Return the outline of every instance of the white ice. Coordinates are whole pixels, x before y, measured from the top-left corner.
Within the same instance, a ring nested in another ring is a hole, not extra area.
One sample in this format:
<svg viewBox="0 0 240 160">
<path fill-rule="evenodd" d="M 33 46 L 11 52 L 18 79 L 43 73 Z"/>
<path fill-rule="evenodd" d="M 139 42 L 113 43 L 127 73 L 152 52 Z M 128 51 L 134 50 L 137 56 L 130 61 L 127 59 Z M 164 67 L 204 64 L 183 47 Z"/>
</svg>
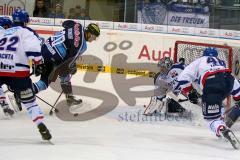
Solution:
<svg viewBox="0 0 240 160">
<path fill-rule="evenodd" d="M 0 160 L 131 160 L 188 160 L 239 160 L 240 156 L 239 150 L 234 150 L 230 144 L 226 142 L 220 141 L 210 132 L 201 119 L 201 114 L 200 109 L 195 106 L 189 106 L 189 102 L 184 105 L 192 109 L 195 117 L 191 120 L 181 121 L 172 120 L 168 121 L 152 121 L 143 116 L 137 117 L 138 112 L 142 112 L 142 105 L 148 103 L 149 97 L 138 99 L 136 106 L 127 106 L 122 100 L 116 109 L 109 113 L 99 118 L 84 122 L 76 121 L 62 121 L 54 115 L 49 117 L 48 113 L 50 109 L 48 105 L 38 101 L 44 111 L 46 117 L 45 121 L 53 136 L 52 142 L 55 144 L 51 145 L 42 141 L 37 129 L 28 118 L 25 111 L 17 114 L 11 119 L 5 118 L 3 114 L 0 114 L 0 124 L 1 128 L 0 135 Z M 87 83 L 83 82 L 82 77 L 83 73 L 78 73 L 73 79 L 73 84 L 108 91 L 117 95 L 112 86 L 109 74 L 100 74 L 95 83 Z M 39 95 L 52 105 L 59 94 L 49 89 Z M 94 101 L 94 98 L 82 97 L 87 106 L 82 106 L 82 110 L 87 110 L 97 104 L 98 100 Z M 239 123 L 232 128 L 240 139 Z"/>
</svg>

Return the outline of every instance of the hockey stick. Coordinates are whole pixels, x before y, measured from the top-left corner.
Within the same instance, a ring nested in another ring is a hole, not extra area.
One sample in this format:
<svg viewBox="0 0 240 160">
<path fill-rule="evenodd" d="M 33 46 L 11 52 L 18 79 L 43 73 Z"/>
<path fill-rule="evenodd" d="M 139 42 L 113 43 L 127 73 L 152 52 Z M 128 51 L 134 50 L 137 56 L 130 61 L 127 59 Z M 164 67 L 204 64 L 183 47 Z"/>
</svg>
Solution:
<svg viewBox="0 0 240 160">
<path fill-rule="evenodd" d="M 53 106 L 50 107 L 52 107 L 50 111 L 49 110 L 49 115 L 52 115 L 53 113 L 53 108 L 55 112 L 59 112 L 59 110 L 55 107 L 54 107 L 60 98 L 63 93 L 63 92 L 62 90 L 55 102 Z"/>
<path fill-rule="evenodd" d="M 49 115 L 52 115 L 53 113 L 53 109 L 55 112 L 59 112 L 59 111 L 55 106 L 62 94 L 62 92 L 61 92 L 53 105 L 49 103 L 43 99 L 36 95 L 37 98 L 43 102 L 51 107 L 51 109 L 49 113 Z"/>
</svg>

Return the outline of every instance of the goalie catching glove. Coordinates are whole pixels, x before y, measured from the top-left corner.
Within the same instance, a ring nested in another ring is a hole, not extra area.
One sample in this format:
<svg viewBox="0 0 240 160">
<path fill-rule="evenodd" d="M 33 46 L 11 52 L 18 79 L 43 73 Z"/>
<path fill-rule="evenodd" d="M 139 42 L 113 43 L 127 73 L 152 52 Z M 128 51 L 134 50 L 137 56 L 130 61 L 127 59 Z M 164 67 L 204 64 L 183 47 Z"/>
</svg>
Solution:
<svg viewBox="0 0 240 160">
<path fill-rule="evenodd" d="M 44 63 L 42 62 L 44 61 L 39 61 L 37 62 L 33 62 L 32 66 L 33 72 L 34 75 L 37 76 L 38 76 L 45 73 L 46 71 L 46 67 Z"/>
</svg>

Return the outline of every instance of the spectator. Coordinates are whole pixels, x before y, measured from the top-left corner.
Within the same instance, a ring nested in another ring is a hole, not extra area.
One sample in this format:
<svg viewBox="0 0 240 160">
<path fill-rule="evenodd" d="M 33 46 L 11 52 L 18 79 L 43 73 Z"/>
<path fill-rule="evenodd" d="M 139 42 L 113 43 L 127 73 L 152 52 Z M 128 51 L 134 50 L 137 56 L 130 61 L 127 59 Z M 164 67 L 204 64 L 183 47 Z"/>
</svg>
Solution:
<svg viewBox="0 0 240 160">
<path fill-rule="evenodd" d="M 75 19 L 81 19 L 81 9 L 82 9 L 80 5 L 77 5 L 75 8 Z"/>
<path fill-rule="evenodd" d="M 61 4 L 57 4 L 56 3 L 55 8 L 53 12 L 49 14 L 49 18 L 65 18 L 65 16 L 62 10 L 62 5 Z"/>
<path fill-rule="evenodd" d="M 47 8 L 45 4 L 45 1 L 43 0 L 36 0 L 35 3 L 35 7 L 33 12 L 33 16 L 36 17 L 47 17 L 49 13 L 48 12 Z"/>
<path fill-rule="evenodd" d="M 75 8 L 70 8 L 69 11 L 68 19 L 75 19 Z"/>
<path fill-rule="evenodd" d="M 82 8 L 81 11 L 81 18 L 80 19 L 86 20 L 90 20 L 90 18 L 87 14 L 86 9 Z"/>
</svg>

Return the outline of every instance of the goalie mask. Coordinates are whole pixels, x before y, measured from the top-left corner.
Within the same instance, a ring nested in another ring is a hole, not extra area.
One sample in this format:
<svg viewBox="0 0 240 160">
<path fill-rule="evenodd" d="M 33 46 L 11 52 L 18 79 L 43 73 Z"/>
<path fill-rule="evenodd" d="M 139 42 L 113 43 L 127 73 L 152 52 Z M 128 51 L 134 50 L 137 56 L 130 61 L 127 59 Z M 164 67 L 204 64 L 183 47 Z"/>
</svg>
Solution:
<svg viewBox="0 0 240 160">
<path fill-rule="evenodd" d="M 169 57 L 165 57 L 161 59 L 160 60 L 158 63 L 158 67 L 160 68 L 160 72 L 164 72 L 165 73 L 169 71 L 173 64 L 173 62 Z"/>
</svg>

